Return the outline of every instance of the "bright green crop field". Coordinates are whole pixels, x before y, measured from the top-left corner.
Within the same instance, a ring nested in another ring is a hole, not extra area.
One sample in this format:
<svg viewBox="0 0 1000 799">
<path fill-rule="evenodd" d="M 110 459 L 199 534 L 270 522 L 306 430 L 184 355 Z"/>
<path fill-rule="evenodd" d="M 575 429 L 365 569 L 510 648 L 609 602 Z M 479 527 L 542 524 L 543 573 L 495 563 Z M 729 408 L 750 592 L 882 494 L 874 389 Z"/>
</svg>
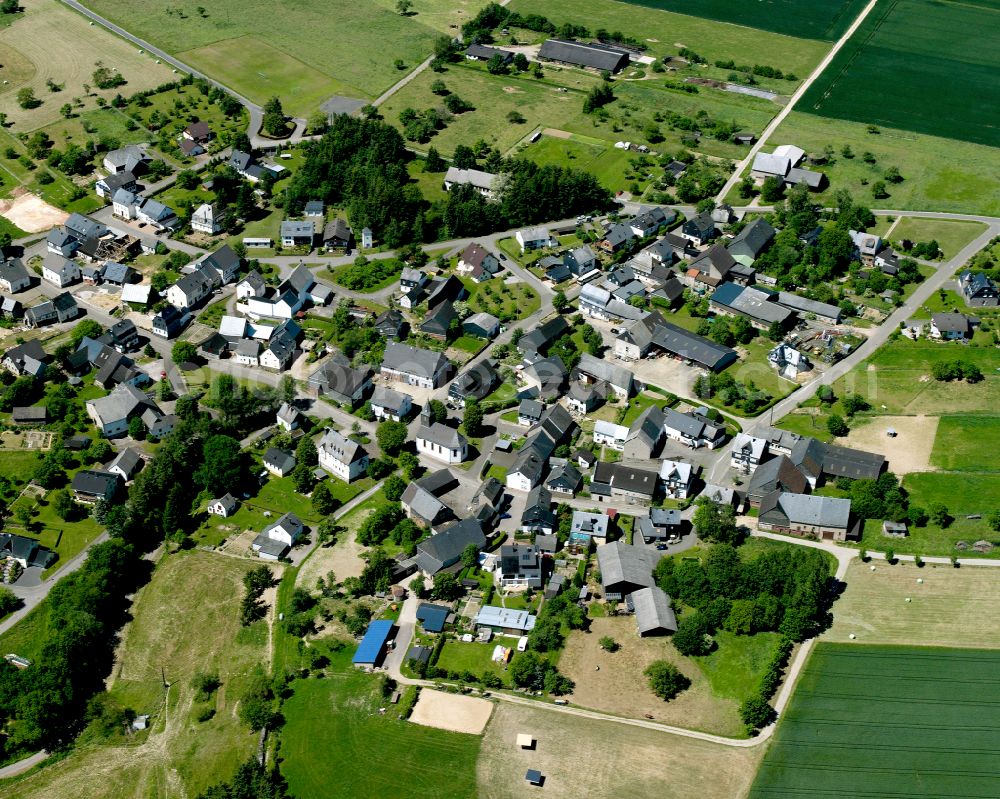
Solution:
<svg viewBox="0 0 1000 799">
<path fill-rule="evenodd" d="M 817 646 L 785 712 L 750 793 L 751 799 L 777 799 L 817 797 L 905 797 L 909 798 L 988 797 L 1000 795 L 1000 764 L 994 755 L 1000 733 L 995 710 L 1000 698 L 1000 685 L 995 676 L 1000 663 L 999 651 L 879 646 L 822 643 Z"/>
</svg>

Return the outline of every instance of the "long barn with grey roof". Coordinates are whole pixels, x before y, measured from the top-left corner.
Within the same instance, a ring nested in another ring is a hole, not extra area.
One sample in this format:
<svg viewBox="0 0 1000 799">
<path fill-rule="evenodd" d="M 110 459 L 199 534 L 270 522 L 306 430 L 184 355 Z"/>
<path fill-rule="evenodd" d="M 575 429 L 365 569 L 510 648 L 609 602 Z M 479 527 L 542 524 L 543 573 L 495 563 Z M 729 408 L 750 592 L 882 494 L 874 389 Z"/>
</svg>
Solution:
<svg viewBox="0 0 1000 799">
<path fill-rule="evenodd" d="M 538 57 L 543 60 L 554 61 L 571 65 L 616 73 L 625 68 L 629 62 L 629 53 L 625 50 L 600 44 L 558 39 L 549 39 L 544 42 L 539 50 Z"/>
</svg>

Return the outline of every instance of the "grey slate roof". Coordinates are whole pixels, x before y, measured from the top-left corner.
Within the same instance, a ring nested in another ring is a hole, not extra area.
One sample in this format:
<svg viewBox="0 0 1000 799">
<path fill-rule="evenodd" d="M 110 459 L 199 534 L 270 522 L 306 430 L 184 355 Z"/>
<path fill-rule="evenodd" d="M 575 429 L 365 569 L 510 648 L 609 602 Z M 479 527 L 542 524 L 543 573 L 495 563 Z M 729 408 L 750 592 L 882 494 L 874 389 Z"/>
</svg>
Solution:
<svg viewBox="0 0 1000 799">
<path fill-rule="evenodd" d="M 416 375 L 426 379 L 433 379 L 434 375 L 448 362 L 442 353 L 421 349 L 407 344 L 396 342 L 389 342 L 386 347 L 381 367 L 393 370 Z"/>
<path fill-rule="evenodd" d="M 465 519 L 454 524 L 418 544 L 416 559 L 419 568 L 432 575 L 443 568 L 458 560 L 467 545 L 474 544 L 480 549 L 485 546 L 486 540 L 480 522 L 470 519 Z"/>
<path fill-rule="evenodd" d="M 631 597 L 634 607 L 639 636 L 660 631 L 676 632 L 677 628 L 677 618 L 671 606 L 670 597 L 656 585 L 648 588 L 643 588 L 632 593 Z"/>
<path fill-rule="evenodd" d="M 596 549 L 603 586 L 608 587 L 618 587 L 622 586 L 636 590 L 643 587 L 651 587 L 655 584 L 652 572 L 661 557 L 656 550 L 643 546 L 630 545 L 621 540 L 600 546 Z"/>
<path fill-rule="evenodd" d="M 615 387 L 630 391 L 635 377 L 631 371 L 585 352 L 581 356 L 580 360 L 576 368 L 578 372 L 583 373 L 597 380 L 602 380 Z"/>
<path fill-rule="evenodd" d="M 766 522 L 779 519 L 783 515 L 790 523 L 815 526 L 845 528 L 849 526 L 851 503 L 850 499 L 774 491 L 762 500 L 759 515 L 760 520 Z"/>
<path fill-rule="evenodd" d="M 628 65 L 629 57 L 628 51 L 599 44 L 593 44 L 560 39 L 547 39 L 542 45 L 538 54 L 538 58 L 545 59 L 601 70 L 616 72 Z"/>
</svg>

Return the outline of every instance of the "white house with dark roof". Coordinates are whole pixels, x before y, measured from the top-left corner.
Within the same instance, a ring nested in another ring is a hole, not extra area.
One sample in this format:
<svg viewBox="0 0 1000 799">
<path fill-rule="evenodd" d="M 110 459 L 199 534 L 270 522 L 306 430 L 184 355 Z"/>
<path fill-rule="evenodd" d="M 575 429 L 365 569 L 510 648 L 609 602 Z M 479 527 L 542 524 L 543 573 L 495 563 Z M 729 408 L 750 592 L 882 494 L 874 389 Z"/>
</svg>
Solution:
<svg viewBox="0 0 1000 799">
<path fill-rule="evenodd" d="M 412 411 L 412 398 L 407 394 L 382 386 L 377 386 L 372 395 L 370 402 L 371 409 L 377 420 L 381 421 L 387 419 L 399 422 L 404 420 Z"/>
<path fill-rule="evenodd" d="M 398 342 L 388 342 L 380 369 L 382 374 L 391 379 L 424 388 L 438 388 L 449 376 L 451 365 L 442 353 L 422 349 Z"/>
<path fill-rule="evenodd" d="M 858 535 L 858 524 L 851 518 L 851 500 L 824 496 L 791 493 L 776 490 L 764 497 L 760 505 L 757 524 L 758 529 L 804 536 L 826 540 L 839 541 L 854 540 Z"/>
<path fill-rule="evenodd" d="M 285 477 L 293 471 L 296 465 L 296 459 L 293 453 L 279 448 L 271 447 L 264 454 L 262 461 L 263 465 L 267 471 L 279 477 Z"/>
<path fill-rule="evenodd" d="M 593 435 L 594 443 L 600 446 L 605 446 L 620 452 L 624 449 L 625 441 L 629 432 L 629 427 L 616 424 L 612 422 L 604 420 L 596 420 L 594 424 Z"/>
<path fill-rule="evenodd" d="M 768 443 L 766 439 L 752 436 L 741 431 L 734 438 L 731 454 L 731 463 L 732 467 L 748 474 L 758 467 L 768 452 Z"/>
<path fill-rule="evenodd" d="M 776 368 L 780 376 L 790 380 L 795 380 L 798 375 L 812 369 L 812 365 L 807 356 L 783 342 L 775 346 L 768 354 L 768 360 L 772 367 Z"/>
<path fill-rule="evenodd" d="M 467 275 L 474 278 L 481 277 L 485 274 L 487 278 L 499 271 L 500 265 L 498 259 L 478 243 L 472 242 L 463 251 L 456 266 L 456 274 Z"/>
<path fill-rule="evenodd" d="M 475 169 L 462 169 L 452 166 L 447 169 L 444 180 L 445 191 L 450 191 L 453 186 L 469 186 L 488 199 L 494 197 L 495 185 L 498 176 L 494 174 Z"/>
<path fill-rule="evenodd" d="M 450 464 L 460 463 L 466 459 L 468 452 L 468 445 L 464 436 L 454 429 L 442 424 L 435 422 L 429 424 L 422 418 L 422 422 L 418 429 L 415 437 L 417 452 L 439 461 Z"/>
<path fill-rule="evenodd" d="M 11 294 L 21 292 L 31 287 L 31 276 L 27 269 L 19 258 L 11 258 L 4 260 L 0 259 L 0 289 Z"/>
<path fill-rule="evenodd" d="M 950 313 L 932 313 L 929 331 L 930 338 L 940 340 L 964 340 L 972 337 L 972 327 L 969 317 L 961 313 Z"/>
<path fill-rule="evenodd" d="M 691 489 L 693 474 L 693 468 L 691 463 L 670 459 L 666 459 L 661 462 L 659 476 L 665 495 L 669 498 L 676 499 L 686 499 Z"/>
<path fill-rule="evenodd" d="M 367 469 L 370 457 L 361 445 L 338 432 L 331 429 L 323 436 L 317 447 L 320 466 L 345 482 L 350 482 L 364 475 Z"/>
<path fill-rule="evenodd" d="M 530 227 L 517 230 L 514 237 L 520 248 L 522 254 L 529 251 L 555 245 L 557 241 L 551 234 L 547 227 Z"/>
<path fill-rule="evenodd" d="M 228 493 L 222 497 L 212 500 L 207 507 L 207 512 L 212 515 L 216 515 L 225 518 L 235 513 L 238 507 L 238 500 Z"/>
</svg>

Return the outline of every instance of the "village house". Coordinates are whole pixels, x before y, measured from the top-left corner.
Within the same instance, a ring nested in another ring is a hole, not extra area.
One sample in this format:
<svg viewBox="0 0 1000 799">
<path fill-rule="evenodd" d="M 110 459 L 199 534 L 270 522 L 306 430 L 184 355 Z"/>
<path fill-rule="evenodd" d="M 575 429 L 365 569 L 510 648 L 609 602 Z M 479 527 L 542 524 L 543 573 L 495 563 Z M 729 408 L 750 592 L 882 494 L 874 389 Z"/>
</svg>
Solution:
<svg viewBox="0 0 1000 799">
<path fill-rule="evenodd" d="M 557 518 L 551 508 L 552 504 L 552 496 L 548 489 L 541 485 L 537 485 L 528 492 L 520 521 L 520 528 L 522 532 L 540 535 L 550 535 L 555 531 L 557 524 Z"/>
<path fill-rule="evenodd" d="M 657 310 L 647 314 L 618 334 L 614 349 L 615 356 L 625 360 L 638 360 L 657 350 L 668 354 L 684 362 L 718 372 L 738 359 L 736 351 L 665 321 Z"/>
<path fill-rule="evenodd" d="M 290 432 L 299 428 L 301 423 L 305 418 L 303 414 L 296 408 L 287 402 L 283 402 L 276 413 L 276 422 L 279 427 L 287 432 Z"/>
<path fill-rule="evenodd" d="M 514 237 L 520 248 L 522 254 L 534 250 L 556 245 L 558 242 L 545 227 L 530 227 L 517 230 Z"/>
<path fill-rule="evenodd" d="M 775 490 L 762 499 L 757 522 L 758 529 L 840 542 L 857 539 L 859 535 L 859 523 L 851 518 L 851 501 L 847 499 L 803 494 Z"/>
<path fill-rule="evenodd" d="M 273 523 L 267 526 L 253 541 L 252 548 L 262 560 L 277 560 L 281 557 L 295 544 L 305 531 L 305 527 L 300 519 L 293 513 L 286 513 Z"/>
<path fill-rule="evenodd" d="M 724 442 L 726 435 L 724 423 L 714 421 L 707 416 L 708 411 L 704 408 L 700 408 L 684 413 L 666 407 L 663 411 L 664 417 L 664 431 L 667 438 L 677 441 L 693 449 L 704 447 L 714 449 Z"/>
<path fill-rule="evenodd" d="M 290 474 L 294 470 L 296 463 L 296 457 L 290 452 L 279 448 L 271 447 L 264 454 L 262 461 L 265 470 L 278 477 L 284 477 Z"/>
<path fill-rule="evenodd" d="M 545 487 L 554 494 L 567 497 L 573 497 L 580 489 L 583 483 L 582 476 L 576 466 L 571 463 L 567 462 L 553 468 L 545 482 Z"/>
<path fill-rule="evenodd" d="M 71 484 L 74 499 L 79 502 L 90 505 L 102 501 L 109 502 L 113 500 L 119 488 L 119 475 L 106 471 L 101 471 L 90 469 L 85 469 L 76 473 Z"/>
<path fill-rule="evenodd" d="M 933 339 L 950 341 L 971 339 L 973 332 L 969 317 L 961 313 L 936 313 L 932 315 L 929 330 L 929 336 Z"/>
<path fill-rule="evenodd" d="M 236 512 L 239 503 L 237 499 L 228 493 L 221 497 L 213 500 L 207 505 L 207 513 L 225 518 Z"/>
<path fill-rule="evenodd" d="M 506 590 L 540 589 L 542 585 L 544 561 L 541 554 L 535 546 L 530 544 L 516 543 L 501 545 L 495 573 L 495 581 L 500 588 Z"/>
<path fill-rule="evenodd" d="M 24 314 L 24 320 L 27 327 L 32 328 L 42 327 L 46 325 L 66 322 L 77 318 L 81 313 L 74 297 L 68 292 L 63 292 L 51 300 L 45 301 L 27 309 Z"/>
<path fill-rule="evenodd" d="M 665 496 L 672 499 L 686 499 L 691 489 L 694 471 L 692 464 L 678 460 L 664 459 L 660 465 L 659 476 Z"/>
<path fill-rule="evenodd" d="M 710 213 L 706 212 L 691 218 L 684 223 L 679 230 L 679 235 L 683 238 L 698 246 L 702 246 L 706 244 L 716 237 L 717 233 L 714 221 Z"/>
<path fill-rule="evenodd" d="M 494 198 L 494 188 L 498 175 L 474 169 L 462 169 L 452 166 L 447 169 L 444 180 L 444 189 L 449 192 L 453 186 L 469 186 L 488 199 Z"/>
<path fill-rule="evenodd" d="M 463 251 L 456 266 L 456 274 L 469 276 L 478 281 L 492 277 L 501 268 L 498 259 L 479 244 L 472 241 Z"/>
<path fill-rule="evenodd" d="M 398 342 L 387 342 L 380 372 L 389 379 L 420 387 L 433 389 L 441 386 L 450 375 L 451 365 L 442 353 L 422 349 Z"/>
<path fill-rule="evenodd" d="M 345 482 L 350 482 L 364 475 L 369 463 L 369 456 L 361 445 L 340 433 L 330 428 L 321 439 L 317 447 L 319 466 Z"/>
<path fill-rule="evenodd" d="M 148 409 L 158 410 L 154 402 L 132 383 L 125 382 L 119 384 L 106 396 L 86 401 L 85 405 L 88 415 L 103 436 L 110 439 L 127 433 L 130 420 L 141 415 Z"/>
<path fill-rule="evenodd" d="M 190 223 L 193 231 L 203 233 L 209 235 L 216 235 L 222 231 L 225 218 L 225 214 L 215 209 L 214 205 L 208 203 L 204 203 L 192 212 Z"/>
<path fill-rule="evenodd" d="M 0 259 L 0 289 L 11 294 L 15 294 L 30 288 L 32 282 L 30 274 L 19 257 L 18 258 Z"/>
<path fill-rule="evenodd" d="M 658 451 L 664 437 L 664 418 L 662 410 L 656 405 L 650 405 L 643 410 L 630 426 L 626 435 L 622 451 L 623 460 L 647 460 L 653 458 Z"/>
<path fill-rule="evenodd" d="M 497 371 L 495 362 L 490 359 L 485 359 L 459 374 L 450 384 L 448 394 L 449 399 L 459 407 L 465 407 L 467 401 L 472 399 L 480 401 L 490 394 L 500 382 L 501 378 Z"/>
<path fill-rule="evenodd" d="M 442 528 L 433 535 L 417 544 L 416 564 L 418 569 L 428 577 L 432 577 L 439 572 L 459 562 L 466 547 L 472 544 L 480 551 L 487 543 L 481 524 L 473 519 L 464 519 Z"/>
<path fill-rule="evenodd" d="M 299 247 L 312 247 L 315 232 L 313 220 L 283 220 L 280 226 L 280 239 L 282 247 L 294 248 Z"/>
<path fill-rule="evenodd" d="M 29 375 L 33 377 L 40 378 L 44 376 L 48 365 L 53 361 L 52 356 L 46 353 L 39 339 L 30 339 L 13 347 L 5 352 L 2 357 L 2 364 L 5 369 L 16 376 Z"/>
<path fill-rule="evenodd" d="M 789 380 L 794 380 L 801 374 L 812 369 L 812 365 L 807 356 L 785 343 L 778 343 L 768 354 L 768 361 L 778 372 L 780 376 Z"/>
<path fill-rule="evenodd" d="M 768 443 L 765 439 L 752 436 L 746 433 L 740 432 L 734 438 L 731 454 L 731 466 L 748 475 L 761 464 L 768 451 Z"/>
<path fill-rule="evenodd" d="M 675 540 L 679 539 L 681 530 L 681 511 L 675 508 L 668 509 L 662 508 L 651 508 L 648 516 L 637 517 L 635 521 L 635 531 L 646 544 L 653 544 L 658 542 Z"/>
<path fill-rule="evenodd" d="M 371 410 L 378 421 L 389 419 L 397 422 L 404 421 L 410 414 L 412 410 L 412 398 L 407 394 L 382 386 L 377 386 L 374 390 L 370 402 Z"/>
<path fill-rule="evenodd" d="M 338 217 L 332 220 L 324 226 L 322 233 L 322 242 L 323 246 L 327 251 L 334 250 L 349 250 L 352 239 L 352 230 L 345 220 Z"/>
<path fill-rule="evenodd" d="M 607 543 L 610 534 L 611 520 L 607 514 L 593 513 L 574 509 L 571 519 L 568 542 L 569 546 L 580 551 L 587 552 L 593 546 L 601 546 Z"/>
<path fill-rule="evenodd" d="M 460 484 L 448 469 L 439 469 L 409 483 L 401 496 L 400 502 L 404 512 L 408 518 L 425 527 L 434 527 L 454 518 L 454 511 L 441 498 Z"/>
<path fill-rule="evenodd" d="M 126 447 L 125 449 L 121 450 L 108 466 L 107 470 L 109 473 L 118 475 L 124 482 L 128 482 L 140 471 L 144 464 L 144 460 L 138 451 L 130 447 Z"/>
<path fill-rule="evenodd" d="M 658 491 L 658 477 L 656 472 L 628 464 L 607 462 L 600 461 L 596 464 L 590 486 L 591 498 L 601 503 L 623 502 L 629 505 L 649 505 Z"/>
<path fill-rule="evenodd" d="M 971 307 L 996 307 L 1000 302 L 1000 291 L 995 282 L 988 278 L 983 273 L 966 270 L 960 273 L 958 281 L 959 289 L 967 305 Z"/>
<path fill-rule="evenodd" d="M 110 173 L 106 177 L 98 178 L 95 183 L 95 191 L 98 196 L 106 200 L 111 200 L 120 189 L 129 192 L 136 192 L 138 186 L 135 175 L 131 172 L 127 171 L 116 173 Z"/>
<path fill-rule="evenodd" d="M 625 441 L 629 432 L 629 427 L 604 420 L 599 419 L 595 421 L 592 435 L 594 443 L 599 446 L 604 446 L 620 452 L 624 449 Z"/>
</svg>

